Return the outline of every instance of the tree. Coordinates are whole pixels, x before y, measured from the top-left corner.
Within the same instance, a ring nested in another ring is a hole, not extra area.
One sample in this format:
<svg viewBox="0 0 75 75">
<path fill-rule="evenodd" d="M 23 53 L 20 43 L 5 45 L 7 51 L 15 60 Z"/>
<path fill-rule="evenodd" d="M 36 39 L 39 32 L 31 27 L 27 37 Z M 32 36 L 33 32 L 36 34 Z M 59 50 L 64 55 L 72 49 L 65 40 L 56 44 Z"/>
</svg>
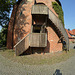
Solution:
<svg viewBox="0 0 75 75">
<path fill-rule="evenodd" d="M 9 21 L 9 15 L 11 8 L 16 1 L 17 0 L 0 0 L 0 26 L 4 27 L 4 25 L 8 25 Z"/>
<path fill-rule="evenodd" d="M 8 41 L 6 41 L 7 35 L 7 30 L 8 26 L 6 24 L 5 27 L 3 27 L 0 33 L 0 45 L 5 46 L 6 46 L 6 42 Z"/>
<path fill-rule="evenodd" d="M 2 29 L 0 33 L 0 45 L 2 46 L 6 46 L 7 32 L 8 25 L 9 21 L 9 16 L 11 9 L 13 5 L 16 1 L 17 0 L 0 0 L 0 26 L 2 26 Z"/>
</svg>

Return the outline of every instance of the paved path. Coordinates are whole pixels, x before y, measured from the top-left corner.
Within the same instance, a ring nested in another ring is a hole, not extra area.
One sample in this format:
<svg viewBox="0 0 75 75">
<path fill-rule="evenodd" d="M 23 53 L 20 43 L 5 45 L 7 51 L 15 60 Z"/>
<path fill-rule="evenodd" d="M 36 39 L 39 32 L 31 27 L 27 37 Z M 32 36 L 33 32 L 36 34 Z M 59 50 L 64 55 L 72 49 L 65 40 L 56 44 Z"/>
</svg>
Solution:
<svg viewBox="0 0 75 75">
<path fill-rule="evenodd" d="M 51 65 L 40 65 L 42 66 L 38 65 L 40 66 L 34 65 L 23 65 L 19 63 L 11 61 L 12 60 L 7 59 L 4 57 L 0 55 L 0 75 L 75 75 L 75 56 L 71 57 L 71 58 L 64 62 L 59 63 L 49 66 Z"/>
</svg>

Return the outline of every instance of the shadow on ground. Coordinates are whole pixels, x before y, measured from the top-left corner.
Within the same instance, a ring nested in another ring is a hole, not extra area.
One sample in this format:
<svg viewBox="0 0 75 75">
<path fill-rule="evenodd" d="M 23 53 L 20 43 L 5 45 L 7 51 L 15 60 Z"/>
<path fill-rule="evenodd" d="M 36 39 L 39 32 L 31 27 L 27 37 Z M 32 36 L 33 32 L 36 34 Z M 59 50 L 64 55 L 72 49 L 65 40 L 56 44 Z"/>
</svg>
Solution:
<svg viewBox="0 0 75 75">
<path fill-rule="evenodd" d="M 61 74 L 59 69 L 56 69 L 55 73 L 52 75 L 62 75 L 62 72 Z"/>
</svg>

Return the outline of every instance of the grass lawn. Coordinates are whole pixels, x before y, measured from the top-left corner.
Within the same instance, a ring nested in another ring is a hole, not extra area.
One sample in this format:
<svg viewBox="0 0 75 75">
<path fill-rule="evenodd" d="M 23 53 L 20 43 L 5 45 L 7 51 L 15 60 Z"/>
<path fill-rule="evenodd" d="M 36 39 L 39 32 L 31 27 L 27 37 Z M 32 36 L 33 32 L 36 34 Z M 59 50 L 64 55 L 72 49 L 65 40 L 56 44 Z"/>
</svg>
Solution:
<svg viewBox="0 0 75 75">
<path fill-rule="evenodd" d="M 16 56 L 14 51 L 12 50 L 7 50 L 9 49 L 5 50 L 7 49 L 3 50 L 0 50 L 0 55 L 1 55 L 6 58 L 12 61 L 16 62 L 27 65 L 46 65 L 44 64 L 49 65 L 50 65 L 64 61 L 75 55 L 75 50 L 71 50 L 66 53 L 65 51 L 64 51 L 60 53 L 59 52 L 57 53 L 52 53 L 40 54 L 36 54 L 26 55 L 20 56 Z"/>
</svg>

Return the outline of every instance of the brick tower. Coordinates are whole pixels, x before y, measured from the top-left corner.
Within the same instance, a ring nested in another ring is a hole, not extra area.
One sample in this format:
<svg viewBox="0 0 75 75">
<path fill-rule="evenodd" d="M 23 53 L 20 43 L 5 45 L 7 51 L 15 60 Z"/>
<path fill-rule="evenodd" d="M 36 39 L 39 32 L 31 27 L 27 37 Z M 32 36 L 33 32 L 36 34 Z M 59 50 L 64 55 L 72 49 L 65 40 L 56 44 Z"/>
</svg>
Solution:
<svg viewBox="0 0 75 75">
<path fill-rule="evenodd" d="M 41 52 L 47 53 L 51 53 L 61 51 L 63 50 L 64 46 L 65 45 L 66 49 L 69 50 L 69 43 L 67 34 L 64 27 L 63 26 L 61 22 L 58 17 L 58 15 L 54 10 L 52 4 L 52 2 L 56 2 L 57 3 L 61 6 L 61 2 L 60 4 L 59 0 L 19 0 L 13 7 L 13 9 L 9 24 L 8 28 L 7 43 L 7 48 L 11 49 L 12 47 L 13 49 L 15 45 L 16 56 L 17 55 L 19 55 L 23 53 L 28 54 L 37 52 L 38 53 L 43 53 Z M 65 41 L 65 44 L 64 43 Z"/>
</svg>

